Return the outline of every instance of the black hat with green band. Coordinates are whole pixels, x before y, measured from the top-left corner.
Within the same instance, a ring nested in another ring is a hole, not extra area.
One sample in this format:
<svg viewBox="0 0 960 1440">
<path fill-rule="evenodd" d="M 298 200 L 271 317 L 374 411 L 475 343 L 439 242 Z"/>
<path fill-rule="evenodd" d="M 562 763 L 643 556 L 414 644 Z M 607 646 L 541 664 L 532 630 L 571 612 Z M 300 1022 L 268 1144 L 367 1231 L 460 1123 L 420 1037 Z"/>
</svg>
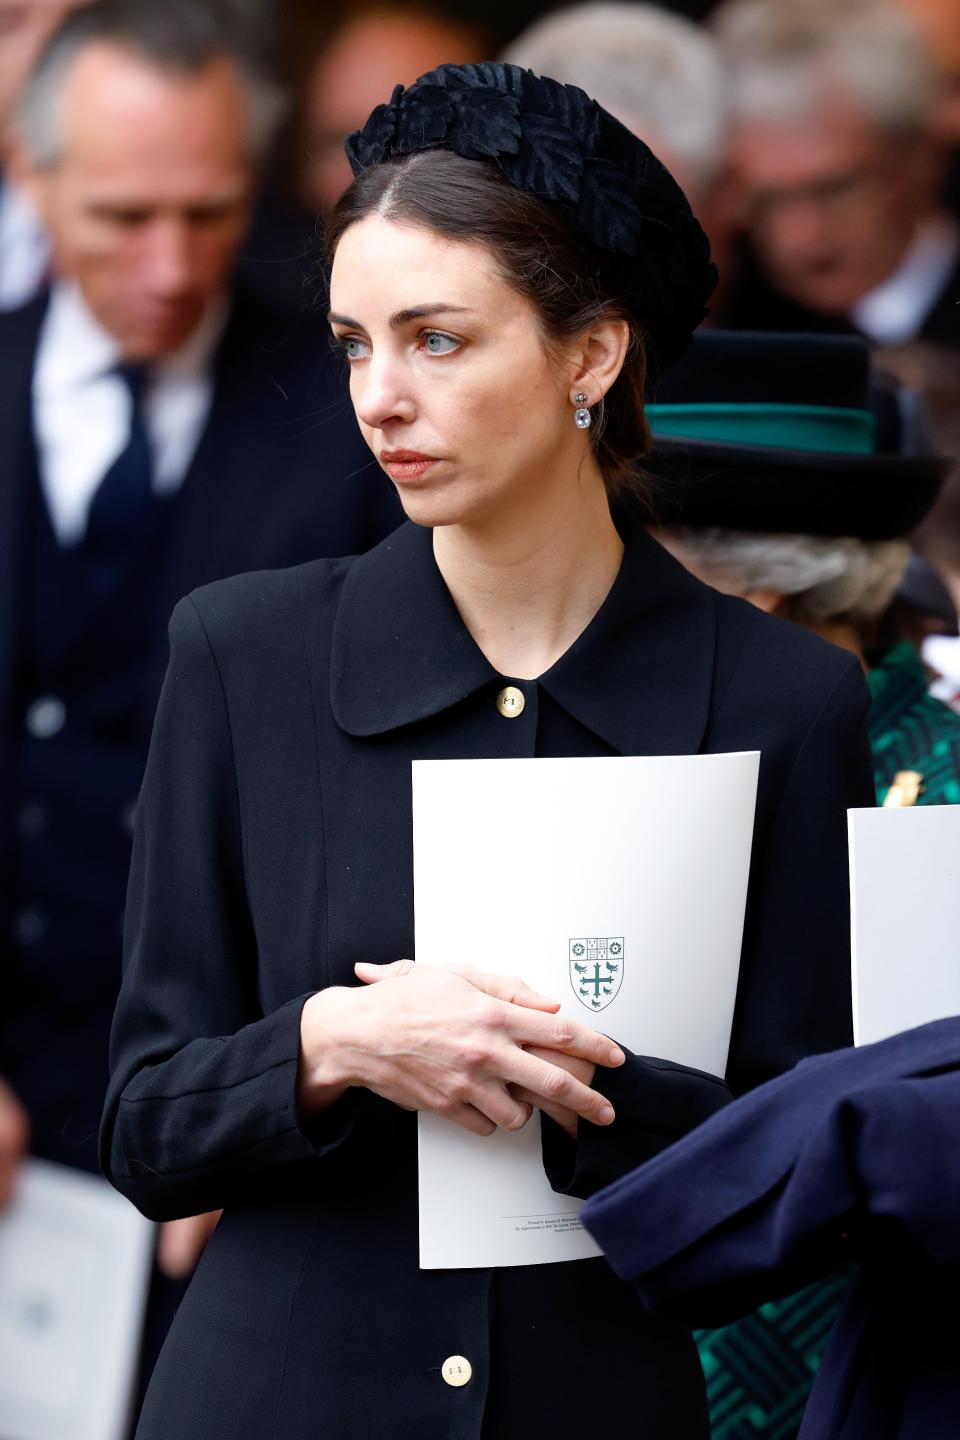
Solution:
<svg viewBox="0 0 960 1440">
<path fill-rule="evenodd" d="M 895 386 L 871 375 L 869 346 L 858 337 L 778 334 L 711 330 L 698 332 L 687 352 L 648 396 L 647 414 L 655 444 L 643 467 L 656 480 L 651 505 L 656 524 L 888 539 L 909 535 L 929 509 L 953 463 L 948 458 L 910 451 L 913 445 Z"/>
</svg>

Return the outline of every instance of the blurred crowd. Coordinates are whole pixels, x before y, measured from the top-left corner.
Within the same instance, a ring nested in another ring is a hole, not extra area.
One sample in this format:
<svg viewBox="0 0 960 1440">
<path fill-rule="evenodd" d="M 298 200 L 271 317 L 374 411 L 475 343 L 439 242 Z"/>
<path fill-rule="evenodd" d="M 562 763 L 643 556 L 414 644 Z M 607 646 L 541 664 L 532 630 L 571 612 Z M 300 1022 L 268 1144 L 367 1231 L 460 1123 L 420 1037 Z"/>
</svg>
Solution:
<svg viewBox="0 0 960 1440">
<path fill-rule="evenodd" d="M 342 373 L 329 356 L 318 275 L 324 214 L 351 180 L 342 142 L 392 90 L 437 65 L 503 58 L 583 88 L 650 144 L 681 182 L 709 235 L 722 278 L 706 326 L 718 334 L 712 365 L 777 379 L 796 405 L 826 403 L 806 391 L 819 351 L 784 348 L 772 335 L 844 336 L 870 348 L 872 406 L 906 485 L 932 455 L 960 455 L 960 4 L 955 0 L 731 0 L 710 4 L 585 3 L 561 10 L 539 4 L 319 4 L 314 0 L 92 0 L 0 0 L 0 641 L 0 1207 L 11 1197 L 26 1152 L 94 1173 L 132 822 L 165 656 L 165 626 L 175 600 L 197 585 L 234 573 L 367 549 L 401 520 L 395 496 L 357 434 Z M 763 517 L 664 525 L 662 538 L 697 573 L 847 645 L 874 675 L 875 743 L 881 804 L 960 800 L 960 661 L 960 473 L 956 469 L 918 503 L 875 514 L 868 486 L 835 524 L 799 504 L 792 530 Z M 216 1215 L 163 1227 L 145 1342 L 146 1369 Z M 702 1337 L 719 1434 L 758 1402 L 736 1361 L 736 1337 Z M 908 675 L 913 722 L 890 740 Z M 770 332 L 746 357 L 725 332 Z"/>
</svg>

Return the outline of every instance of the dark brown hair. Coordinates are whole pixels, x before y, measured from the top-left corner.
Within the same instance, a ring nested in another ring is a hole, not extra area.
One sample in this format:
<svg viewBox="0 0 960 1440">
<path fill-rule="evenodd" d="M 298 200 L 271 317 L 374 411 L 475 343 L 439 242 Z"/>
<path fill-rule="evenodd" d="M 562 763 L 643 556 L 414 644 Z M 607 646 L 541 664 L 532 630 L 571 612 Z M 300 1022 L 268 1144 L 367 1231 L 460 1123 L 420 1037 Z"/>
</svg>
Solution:
<svg viewBox="0 0 960 1440">
<path fill-rule="evenodd" d="M 606 292 L 600 282 L 601 265 L 596 251 L 570 227 L 554 207 L 532 195 L 512 187 L 492 163 L 464 159 L 450 151 L 439 149 L 421 152 L 369 168 L 356 178 L 331 212 L 326 224 L 325 248 L 328 271 L 340 239 L 350 226 L 375 212 L 427 228 L 447 238 L 488 246 L 504 279 L 535 306 L 547 343 L 568 340 L 602 319 L 624 319 L 630 328 L 630 347 L 620 374 L 603 401 L 590 434 L 610 500 L 644 492 L 639 462 L 651 446 L 643 405 L 647 366 L 643 335 L 638 323 L 617 296 Z"/>
</svg>

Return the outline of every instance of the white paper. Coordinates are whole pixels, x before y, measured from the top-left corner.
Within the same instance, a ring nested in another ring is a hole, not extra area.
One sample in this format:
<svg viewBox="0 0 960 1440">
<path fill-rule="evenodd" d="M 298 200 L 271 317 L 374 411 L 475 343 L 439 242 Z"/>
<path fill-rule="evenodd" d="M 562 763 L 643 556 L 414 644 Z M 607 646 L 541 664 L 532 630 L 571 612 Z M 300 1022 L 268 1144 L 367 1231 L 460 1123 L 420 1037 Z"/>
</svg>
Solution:
<svg viewBox="0 0 960 1440">
<path fill-rule="evenodd" d="M 32 1159 L 26 1163 L 12 1204 L 0 1214 L 0 1437 L 9 1440 L 122 1440 L 127 1431 L 153 1247 L 154 1227 L 101 1178 Z"/>
<path fill-rule="evenodd" d="M 960 805 L 854 810 L 848 812 L 851 897 L 851 937 L 854 1035 L 856 1045 L 868 1044 L 909 1028 L 960 1013 Z"/>
<path fill-rule="evenodd" d="M 432 761 L 413 762 L 416 960 L 438 965 L 462 961 L 488 971 L 516 974 L 563 1005 L 561 1013 L 609 1034 L 637 1053 L 667 1058 L 721 1075 L 725 1069 L 738 975 L 760 755 L 753 753 L 708 756 Z M 543 1170 L 537 1117 L 520 1132 L 476 1137 L 429 1112 L 419 1116 L 420 1262 L 422 1269 L 527 1264 L 580 1258 L 600 1253 L 578 1219 L 582 1202 L 552 1192 Z"/>
</svg>

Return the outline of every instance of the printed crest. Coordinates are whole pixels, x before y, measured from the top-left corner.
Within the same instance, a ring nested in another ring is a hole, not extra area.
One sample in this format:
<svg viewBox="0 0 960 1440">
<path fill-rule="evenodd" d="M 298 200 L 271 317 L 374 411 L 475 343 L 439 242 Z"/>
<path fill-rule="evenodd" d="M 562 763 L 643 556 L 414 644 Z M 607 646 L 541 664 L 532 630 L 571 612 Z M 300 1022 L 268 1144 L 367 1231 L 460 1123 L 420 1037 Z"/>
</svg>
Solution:
<svg viewBox="0 0 960 1440">
<path fill-rule="evenodd" d="M 569 973 L 574 993 L 587 1010 L 597 1014 L 613 1002 L 622 984 L 624 961 L 624 937 L 580 937 L 569 940 Z"/>
</svg>

